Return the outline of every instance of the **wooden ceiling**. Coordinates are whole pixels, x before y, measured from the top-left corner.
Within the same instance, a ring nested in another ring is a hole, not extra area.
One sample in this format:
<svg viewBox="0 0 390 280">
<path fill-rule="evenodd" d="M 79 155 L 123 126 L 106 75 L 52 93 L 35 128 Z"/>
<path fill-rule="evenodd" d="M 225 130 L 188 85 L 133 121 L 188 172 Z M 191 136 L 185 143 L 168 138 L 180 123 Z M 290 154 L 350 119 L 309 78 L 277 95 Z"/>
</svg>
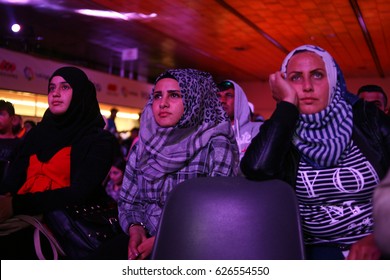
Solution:
<svg viewBox="0 0 390 280">
<path fill-rule="evenodd" d="M 123 49 L 138 48 L 138 59 L 132 63 L 134 77 L 152 82 L 160 72 L 168 68 L 178 68 L 191 67 L 211 72 L 217 81 L 228 78 L 243 82 L 250 81 L 267 80 L 270 73 L 279 69 L 282 60 L 289 51 L 302 44 L 314 44 L 323 47 L 333 55 L 343 70 L 346 77 L 390 77 L 390 0 L 384 0 L 197 0 L 99 0 L 87 1 L 65 0 L 60 1 L 32 0 L 27 5 L 14 5 L 5 0 L 0 0 L 1 22 L 0 46 L 30 53 L 119 75 L 121 66 L 121 56 Z M 146 14 L 157 13 L 156 18 L 131 20 L 105 19 L 75 14 L 74 9 L 110 10 L 121 13 L 129 13 L 134 12 Z M 18 20 L 26 27 L 25 31 L 17 35 L 12 34 L 7 30 L 13 20 Z"/>
</svg>

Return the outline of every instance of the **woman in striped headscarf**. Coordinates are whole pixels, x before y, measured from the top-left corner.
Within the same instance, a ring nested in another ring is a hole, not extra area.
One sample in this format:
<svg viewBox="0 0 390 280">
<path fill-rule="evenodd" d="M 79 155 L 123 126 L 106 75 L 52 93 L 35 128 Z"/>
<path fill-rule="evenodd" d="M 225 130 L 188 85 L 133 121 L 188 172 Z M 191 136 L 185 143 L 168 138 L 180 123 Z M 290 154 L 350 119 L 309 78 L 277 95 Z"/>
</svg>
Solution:
<svg viewBox="0 0 390 280">
<path fill-rule="evenodd" d="M 128 259 L 142 259 L 147 258 L 151 251 L 162 210 L 168 195 L 173 188 L 182 181 L 197 177 L 216 176 L 232 176 L 237 174 L 238 168 L 238 149 L 230 122 L 217 97 L 217 87 L 209 73 L 191 69 L 173 69 L 161 74 L 157 79 L 149 100 L 142 113 L 140 123 L 139 139 L 130 152 L 119 200 L 119 217 L 122 228 L 130 237 L 128 248 Z"/>
<path fill-rule="evenodd" d="M 380 255 L 373 239 L 372 196 L 375 187 L 389 168 L 390 152 L 390 123 L 388 118 L 373 105 L 358 100 L 357 96 L 347 92 L 343 76 L 337 64 L 328 52 L 316 46 L 306 45 L 294 49 L 285 59 L 280 71 L 270 75 L 269 81 L 273 97 L 277 102 L 277 107 L 271 118 L 264 123 L 260 132 L 252 141 L 241 163 L 241 169 L 247 177 L 260 180 L 275 178 L 288 182 L 295 188 L 299 203 L 307 254 L 307 258 L 342 259 L 377 259 Z"/>
</svg>

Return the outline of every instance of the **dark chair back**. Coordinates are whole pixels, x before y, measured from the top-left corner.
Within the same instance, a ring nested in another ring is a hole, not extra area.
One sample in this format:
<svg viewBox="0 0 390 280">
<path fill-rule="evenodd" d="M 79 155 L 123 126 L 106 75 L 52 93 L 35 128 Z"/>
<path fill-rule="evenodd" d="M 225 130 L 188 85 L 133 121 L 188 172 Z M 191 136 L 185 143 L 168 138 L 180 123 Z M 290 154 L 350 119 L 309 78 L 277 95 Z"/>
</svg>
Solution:
<svg viewBox="0 0 390 280">
<path fill-rule="evenodd" d="M 164 207 L 151 257 L 153 259 L 162 259 L 195 260 L 199 259 L 212 260 L 251 260 L 261 259 L 274 260 L 304 259 L 304 249 L 297 200 L 293 189 L 285 182 L 279 180 L 261 181 L 251 181 L 242 177 L 208 177 L 188 180 L 176 186 L 169 196 Z"/>
</svg>

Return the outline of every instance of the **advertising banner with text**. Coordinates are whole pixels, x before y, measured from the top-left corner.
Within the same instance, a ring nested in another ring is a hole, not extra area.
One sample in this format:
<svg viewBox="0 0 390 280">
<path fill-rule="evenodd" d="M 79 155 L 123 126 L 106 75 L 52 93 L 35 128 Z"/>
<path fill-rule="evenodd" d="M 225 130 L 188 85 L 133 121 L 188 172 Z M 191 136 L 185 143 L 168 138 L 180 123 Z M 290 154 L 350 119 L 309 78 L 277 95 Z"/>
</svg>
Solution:
<svg viewBox="0 0 390 280">
<path fill-rule="evenodd" d="M 27 54 L 15 52 L 0 48 L 0 89 L 30 92 L 38 94 L 47 94 L 48 80 L 52 73 L 57 69 L 63 66 L 70 66 L 67 64 L 61 63 L 35 57 Z M 77 66 L 84 71 L 95 85 L 99 102 L 136 108 L 143 108 L 152 89 L 153 85 L 143 82 L 131 80 Z"/>
</svg>

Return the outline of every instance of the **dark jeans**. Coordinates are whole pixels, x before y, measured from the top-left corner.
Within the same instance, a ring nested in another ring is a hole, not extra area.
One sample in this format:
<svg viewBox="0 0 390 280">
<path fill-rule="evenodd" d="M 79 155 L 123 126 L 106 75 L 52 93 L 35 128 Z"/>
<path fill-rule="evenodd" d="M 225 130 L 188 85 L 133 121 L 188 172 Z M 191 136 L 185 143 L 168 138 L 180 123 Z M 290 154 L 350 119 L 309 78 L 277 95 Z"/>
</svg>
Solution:
<svg viewBox="0 0 390 280">
<path fill-rule="evenodd" d="M 309 260 L 344 260 L 345 258 L 343 254 L 341 249 L 336 246 L 332 246 L 326 245 L 319 244 L 315 245 L 306 245 L 305 247 L 306 259 Z"/>
</svg>

